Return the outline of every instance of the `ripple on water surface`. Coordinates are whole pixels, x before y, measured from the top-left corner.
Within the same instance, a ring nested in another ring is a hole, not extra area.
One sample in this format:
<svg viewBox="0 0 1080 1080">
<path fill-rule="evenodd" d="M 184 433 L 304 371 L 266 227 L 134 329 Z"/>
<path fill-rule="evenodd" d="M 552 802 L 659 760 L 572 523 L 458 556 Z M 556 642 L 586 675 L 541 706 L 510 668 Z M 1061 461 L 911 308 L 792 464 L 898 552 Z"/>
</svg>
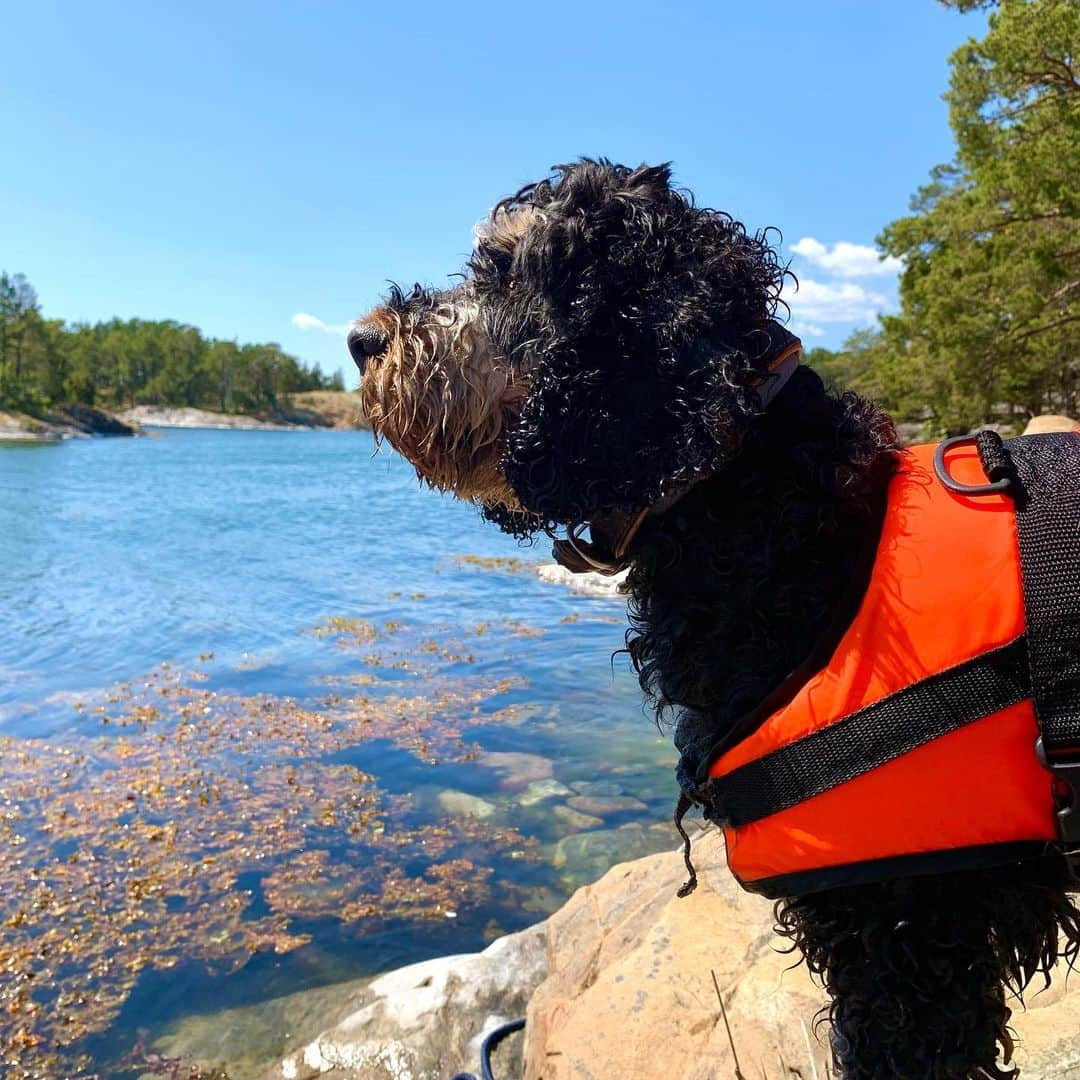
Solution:
<svg viewBox="0 0 1080 1080">
<path fill-rule="evenodd" d="M 171 432 L 159 439 L 81 441 L 27 452 L 0 450 L 0 602 L 10 622 L 0 642 L 0 877 L 0 1057 L 30 1076 L 81 1068 L 109 1076 L 138 1075 L 161 1048 L 207 1070 L 223 1062 L 237 1079 L 281 1051 L 280 999 L 440 953 L 464 951 L 544 916 L 578 885 L 616 861 L 675 844 L 666 827 L 673 755 L 642 712 L 634 678 L 614 653 L 622 644 L 621 602 L 577 597 L 537 579 L 532 565 L 543 552 L 518 549 L 462 504 L 421 491 L 405 462 L 373 452 L 367 433 Z M 227 1008 L 234 1050 L 207 1032 Z"/>
</svg>

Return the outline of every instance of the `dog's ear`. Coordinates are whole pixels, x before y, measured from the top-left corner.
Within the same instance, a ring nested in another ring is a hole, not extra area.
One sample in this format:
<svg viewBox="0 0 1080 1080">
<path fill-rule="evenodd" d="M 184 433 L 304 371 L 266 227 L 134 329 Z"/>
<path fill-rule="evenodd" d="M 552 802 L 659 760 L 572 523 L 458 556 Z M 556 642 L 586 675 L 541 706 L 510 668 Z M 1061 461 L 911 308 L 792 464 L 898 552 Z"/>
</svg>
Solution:
<svg viewBox="0 0 1080 1080">
<path fill-rule="evenodd" d="M 728 215 L 695 207 L 689 196 L 673 187 L 668 165 L 627 167 L 583 159 L 500 204 L 480 232 L 471 267 L 491 337 L 521 367 L 529 388 L 519 417 L 509 432 L 504 471 L 522 504 L 549 524 L 585 520 L 599 509 L 644 507 L 675 485 L 716 470 L 734 454 L 758 404 L 751 386 L 760 375 L 768 348 L 767 322 L 773 316 L 784 271 L 764 235 L 751 236 Z"/>
</svg>

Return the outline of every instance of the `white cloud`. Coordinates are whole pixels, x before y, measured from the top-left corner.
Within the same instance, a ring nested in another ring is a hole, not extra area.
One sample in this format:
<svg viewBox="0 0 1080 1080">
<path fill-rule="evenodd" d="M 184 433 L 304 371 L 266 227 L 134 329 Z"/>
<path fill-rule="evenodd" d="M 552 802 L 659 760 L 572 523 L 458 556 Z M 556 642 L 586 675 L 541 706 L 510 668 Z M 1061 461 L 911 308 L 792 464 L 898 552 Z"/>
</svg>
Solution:
<svg viewBox="0 0 1080 1080">
<path fill-rule="evenodd" d="M 343 338 L 349 330 L 349 325 L 328 324 L 316 316 L 302 312 L 293 315 L 291 319 L 292 324 L 302 330 L 316 330 Z"/>
<path fill-rule="evenodd" d="M 806 278 L 801 278 L 797 289 L 784 296 L 791 309 L 792 317 L 802 325 L 820 330 L 819 323 L 863 323 L 873 321 L 879 312 L 890 306 L 890 299 L 885 294 L 867 289 L 852 282 L 822 283 Z"/>
<path fill-rule="evenodd" d="M 808 337 L 823 337 L 826 333 L 825 329 L 813 323 L 806 322 L 796 319 L 790 322 L 787 327 L 791 332 L 803 338 Z"/>
<path fill-rule="evenodd" d="M 810 264 L 828 271 L 842 278 L 848 278 L 895 275 L 903 269 L 902 260 L 892 256 L 882 257 L 875 247 L 842 241 L 830 247 L 811 237 L 804 237 L 791 247 L 792 252 L 806 259 Z"/>
</svg>

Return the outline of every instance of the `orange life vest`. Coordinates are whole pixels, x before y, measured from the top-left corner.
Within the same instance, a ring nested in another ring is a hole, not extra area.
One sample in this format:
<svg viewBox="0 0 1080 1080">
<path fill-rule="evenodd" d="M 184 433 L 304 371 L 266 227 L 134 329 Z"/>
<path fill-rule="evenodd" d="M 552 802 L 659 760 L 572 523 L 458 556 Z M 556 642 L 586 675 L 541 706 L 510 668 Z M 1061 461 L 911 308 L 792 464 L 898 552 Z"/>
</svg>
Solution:
<svg viewBox="0 0 1080 1080">
<path fill-rule="evenodd" d="M 884 523 L 871 576 L 857 613 L 828 662 L 752 732 L 699 767 L 708 815 L 725 827 L 729 866 L 744 887 L 776 897 L 903 875 L 993 865 L 1061 850 L 1062 830 L 1076 828 L 1061 801 L 1061 780 L 1080 740 L 1080 439 L 1070 435 L 1000 443 L 1004 493 L 986 492 L 986 445 L 943 445 L 935 471 L 933 445 L 908 449 L 890 483 Z M 1038 741 L 1049 725 L 1050 761 Z"/>
</svg>

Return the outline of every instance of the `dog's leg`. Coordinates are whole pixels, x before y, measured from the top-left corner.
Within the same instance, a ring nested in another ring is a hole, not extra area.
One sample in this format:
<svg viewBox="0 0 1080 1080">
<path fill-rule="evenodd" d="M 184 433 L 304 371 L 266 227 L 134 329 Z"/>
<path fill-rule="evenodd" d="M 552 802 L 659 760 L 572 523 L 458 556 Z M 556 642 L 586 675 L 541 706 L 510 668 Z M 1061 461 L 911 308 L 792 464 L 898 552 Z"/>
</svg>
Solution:
<svg viewBox="0 0 1080 1080">
<path fill-rule="evenodd" d="M 1059 867 L 1050 865 L 1038 871 L 1011 869 L 929 876 L 830 891 L 782 902 L 777 907 L 778 930 L 801 948 L 813 973 L 822 979 L 831 999 L 828 1014 L 837 1069 L 844 1080 L 958 1080 L 1009 1076 L 1013 1044 L 1007 1025 L 1011 1014 L 1005 993 L 1019 993 L 1039 974 L 1046 980 L 1059 952 L 1059 932 L 1066 942 L 1066 957 L 1075 958 L 1080 941 L 1080 915 L 1062 886 Z"/>
</svg>

